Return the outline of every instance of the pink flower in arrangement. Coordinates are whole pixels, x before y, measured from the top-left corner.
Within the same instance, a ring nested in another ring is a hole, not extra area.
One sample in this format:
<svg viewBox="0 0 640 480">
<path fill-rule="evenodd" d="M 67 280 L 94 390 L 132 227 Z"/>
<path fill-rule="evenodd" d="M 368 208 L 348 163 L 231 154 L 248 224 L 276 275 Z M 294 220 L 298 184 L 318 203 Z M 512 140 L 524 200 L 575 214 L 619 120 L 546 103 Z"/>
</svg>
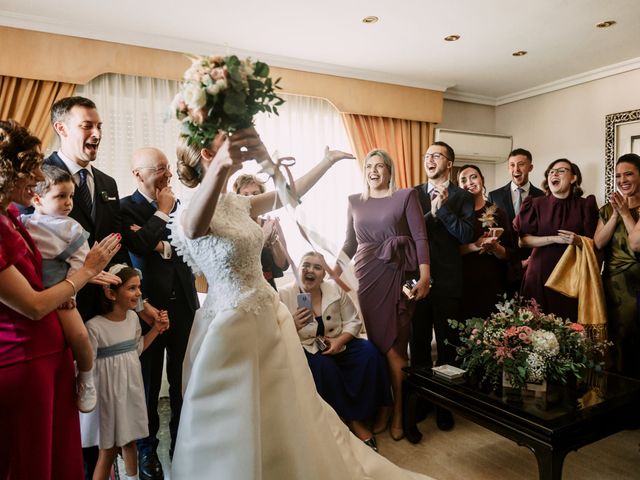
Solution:
<svg viewBox="0 0 640 480">
<path fill-rule="evenodd" d="M 581 332 L 580 333 L 584 332 L 585 329 L 584 328 L 581 324 L 576 323 L 572 323 L 568 325 L 569 328 L 577 332 Z"/>
<path fill-rule="evenodd" d="M 211 78 L 215 81 L 216 80 L 222 79 L 226 77 L 226 70 L 220 67 L 218 68 L 214 68 L 210 73 Z"/>
</svg>

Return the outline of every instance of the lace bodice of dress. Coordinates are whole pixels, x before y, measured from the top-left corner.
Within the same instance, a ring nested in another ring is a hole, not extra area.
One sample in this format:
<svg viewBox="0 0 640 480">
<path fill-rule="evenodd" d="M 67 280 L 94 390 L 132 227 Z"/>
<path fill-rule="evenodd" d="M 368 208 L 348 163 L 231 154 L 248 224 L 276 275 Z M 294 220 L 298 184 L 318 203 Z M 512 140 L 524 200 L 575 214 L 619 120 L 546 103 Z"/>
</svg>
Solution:
<svg viewBox="0 0 640 480">
<path fill-rule="evenodd" d="M 256 311 L 274 293 L 263 277 L 260 258 L 263 241 L 262 231 L 258 224 L 252 220 L 249 214 L 251 202 L 248 198 L 231 193 L 221 194 L 210 227 L 211 233 L 196 239 L 187 239 L 179 221 L 182 212 L 189 206 L 181 206 L 175 213 L 169 227 L 171 231 L 171 242 L 179 253 L 195 272 L 202 272 L 208 281 L 209 289 L 205 306 L 213 307 L 217 312 L 226 308 L 240 308 Z"/>
</svg>

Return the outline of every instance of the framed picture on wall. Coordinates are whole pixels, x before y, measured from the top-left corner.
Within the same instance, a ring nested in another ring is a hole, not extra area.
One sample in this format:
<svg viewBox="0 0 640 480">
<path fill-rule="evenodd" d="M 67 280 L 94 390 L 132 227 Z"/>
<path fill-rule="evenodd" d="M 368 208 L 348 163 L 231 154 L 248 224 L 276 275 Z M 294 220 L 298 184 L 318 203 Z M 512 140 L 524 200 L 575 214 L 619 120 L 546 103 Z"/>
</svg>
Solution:
<svg viewBox="0 0 640 480">
<path fill-rule="evenodd" d="M 615 161 L 622 155 L 628 153 L 635 153 L 640 154 L 640 109 L 610 114 L 605 117 L 605 198 L 608 198 L 615 188 Z"/>
</svg>

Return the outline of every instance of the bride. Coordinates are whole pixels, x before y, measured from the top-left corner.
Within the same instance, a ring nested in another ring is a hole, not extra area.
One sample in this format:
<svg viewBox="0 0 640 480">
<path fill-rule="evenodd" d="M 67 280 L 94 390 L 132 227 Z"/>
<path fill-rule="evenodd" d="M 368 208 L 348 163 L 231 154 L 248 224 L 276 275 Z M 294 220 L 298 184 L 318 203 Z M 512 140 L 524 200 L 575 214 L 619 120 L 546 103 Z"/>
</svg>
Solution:
<svg viewBox="0 0 640 480">
<path fill-rule="evenodd" d="M 178 146 L 178 168 L 180 179 L 188 186 L 200 185 L 187 208 L 180 208 L 172 225 L 172 243 L 194 270 L 203 272 L 210 286 L 207 298 L 195 319 L 184 364 L 184 399 L 172 469 L 172 478 L 194 480 L 210 478 L 237 480 L 333 480 L 374 479 L 386 480 L 424 478 L 400 469 L 380 456 L 351 434 L 336 414 L 317 394 L 291 315 L 261 274 L 260 253 L 263 241 L 261 228 L 252 219 L 277 206 L 275 192 L 248 197 L 222 192 L 229 176 L 247 160 L 268 160 L 269 156 L 256 131 L 251 128 L 236 132 L 229 138 L 220 133 L 204 148 L 188 144 L 184 138 Z M 327 149 L 323 160 L 296 183 L 299 196 L 307 192 L 333 164 L 342 159 L 353 159 L 353 155 Z"/>
</svg>

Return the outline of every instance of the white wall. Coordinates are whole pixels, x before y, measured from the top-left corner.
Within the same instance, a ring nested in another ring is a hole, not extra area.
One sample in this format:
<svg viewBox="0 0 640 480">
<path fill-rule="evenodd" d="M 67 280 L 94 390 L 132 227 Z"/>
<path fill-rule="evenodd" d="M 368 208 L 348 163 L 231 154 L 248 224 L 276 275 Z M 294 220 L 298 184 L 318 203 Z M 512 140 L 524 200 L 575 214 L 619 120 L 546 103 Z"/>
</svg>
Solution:
<svg viewBox="0 0 640 480">
<path fill-rule="evenodd" d="M 640 70 L 635 70 L 501 106 L 494 107 L 444 100 L 443 121 L 438 127 L 512 135 L 514 148 L 522 147 L 531 151 L 534 159 L 534 169 L 531 175 L 532 183 L 540 186 L 545 168 L 554 159 L 565 157 L 579 165 L 583 174 L 583 188 L 587 194 L 595 194 L 599 205 L 604 203 L 604 184 L 605 116 L 612 113 L 640 109 Z M 506 163 L 495 165 L 493 176 L 488 165 L 480 165 L 487 178 L 487 189 L 507 183 L 509 179 Z"/>
<path fill-rule="evenodd" d="M 484 133 L 497 133 L 502 134 L 505 132 L 497 132 L 495 128 L 496 120 L 496 111 L 495 107 L 491 106 L 468 103 L 450 100 L 445 100 L 443 106 L 443 119 L 441 123 L 437 125 L 437 128 L 443 128 Z M 499 184 L 496 180 L 496 170 L 505 170 L 506 168 L 503 163 L 497 166 L 484 163 L 474 163 L 480 168 L 485 178 L 485 186 L 487 191 L 491 191 Z M 475 164 L 472 162 L 460 159 L 455 162 L 457 166 L 469 163 L 469 164 Z"/>
<path fill-rule="evenodd" d="M 583 176 L 583 188 L 586 194 L 595 194 L 599 205 L 604 203 L 604 188 L 605 115 L 640 108 L 640 70 L 636 70 L 505 105 L 496 107 L 496 132 L 513 135 L 514 147 L 522 147 L 532 151 L 535 168 L 531 175 L 533 184 L 540 185 L 546 166 L 554 159 L 566 157 L 580 166 Z M 496 169 L 496 178 L 500 184 L 509 181 L 506 168 Z"/>
</svg>

